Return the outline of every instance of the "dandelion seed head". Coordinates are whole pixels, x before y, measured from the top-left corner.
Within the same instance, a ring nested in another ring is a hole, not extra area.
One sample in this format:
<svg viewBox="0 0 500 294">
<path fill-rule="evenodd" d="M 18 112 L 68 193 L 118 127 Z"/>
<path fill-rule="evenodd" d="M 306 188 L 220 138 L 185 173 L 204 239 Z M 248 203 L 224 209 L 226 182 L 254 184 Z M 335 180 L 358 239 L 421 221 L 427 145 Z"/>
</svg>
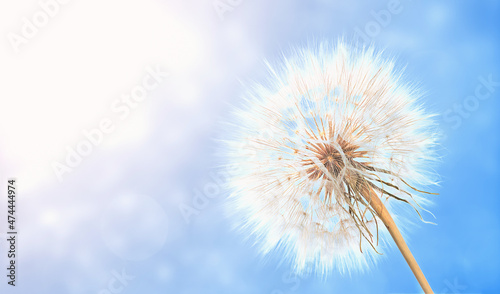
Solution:
<svg viewBox="0 0 500 294">
<path fill-rule="evenodd" d="M 297 273 L 316 272 L 324 276 L 336 268 L 342 273 L 365 269 L 377 259 L 379 249 L 385 247 L 390 237 L 381 222 L 362 196 L 369 191 L 376 192 L 391 212 L 397 214 L 392 202 L 402 202 L 417 208 L 430 202 L 413 187 L 434 184 L 433 175 L 427 168 L 435 157 L 433 151 L 436 141 L 432 116 L 426 113 L 418 101 L 422 96 L 417 87 L 404 81 L 402 73 L 396 70 L 392 61 L 384 58 L 372 48 L 356 49 L 340 41 L 334 46 L 324 44 L 312 49 L 299 49 L 279 67 L 269 66 L 270 76 L 267 83 L 255 85 L 245 96 L 246 106 L 235 111 L 235 124 L 232 139 L 227 141 L 229 162 L 234 166 L 229 183 L 232 192 L 229 203 L 230 210 L 240 216 L 242 221 L 239 225 L 256 237 L 260 250 L 265 254 L 280 248 L 292 262 Z M 405 218 L 399 215 L 397 221 Z"/>
</svg>

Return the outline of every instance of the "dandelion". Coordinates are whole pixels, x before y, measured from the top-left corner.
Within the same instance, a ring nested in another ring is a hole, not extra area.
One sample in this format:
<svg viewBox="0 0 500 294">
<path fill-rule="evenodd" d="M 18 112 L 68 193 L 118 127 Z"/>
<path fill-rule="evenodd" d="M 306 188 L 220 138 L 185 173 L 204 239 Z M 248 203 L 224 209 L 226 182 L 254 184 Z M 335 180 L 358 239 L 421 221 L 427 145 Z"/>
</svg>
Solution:
<svg viewBox="0 0 500 294">
<path fill-rule="evenodd" d="M 336 268 L 341 272 L 366 269 L 374 262 L 384 248 L 394 240 L 426 293 L 432 291 L 397 227 L 404 226 L 405 215 L 396 211 L 403 206 L 411 207 L 420 215 L 419 209 L 428 204 L 427 193 L 415 187 L 435 184 L 427 167 L 435 158 L 433 151 L 436 141 L 432 118 L 417 101 L 422 96 L 416 87 L 403 81 L 402 72 L 395 70 L 393 61 L 384 59 L 372 48 L 355 49 L 340 41 L 334 47 L 324 44 L 315 49 L 300 49 L 279 68 L 269 66 L 271 75 L 267 83 L 255 86 L 246 96 L 246 105 L 235 112 L 235 133 L 228 143 L 230 163 L 237 167 L 229 182 L 232 191 L 230 209 L 241 218 L 241 227 L 255 236 L 263 253 L 268 253 L 274 249 L 283 249 L 286 257 L 292 260 L 297 273 L 316 272 L 324 276 Z"/>
</svg>

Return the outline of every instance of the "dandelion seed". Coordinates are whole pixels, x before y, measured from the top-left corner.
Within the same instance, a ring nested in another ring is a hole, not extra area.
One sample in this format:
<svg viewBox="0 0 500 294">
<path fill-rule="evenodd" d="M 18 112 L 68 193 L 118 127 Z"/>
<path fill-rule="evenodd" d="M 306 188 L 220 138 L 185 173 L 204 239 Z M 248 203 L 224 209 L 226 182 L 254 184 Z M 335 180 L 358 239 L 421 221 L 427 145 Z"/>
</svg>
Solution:
<svg viewBox="0 0 500 294">
<path fill-rule="evenodd" d="M 235 112 L 237 122 L 233 138 L 227 142 L 229 149 L 229 161 L 238 167 L 229 182 L 232 194 L 229 208 L 243 219 L 241 226 L 259 239 L 263 254 L 281 247 L 293 262 L 297 273 L 314 272 L 325 275 L 335 268 L 342 272 L 365 269 L 374 262 L 384 244 L 390 244 L 390 236 L 394 239 L 426 292 L 431 291 L 392 218 L 395 208 L 392 203 L 399 202 L 411 205 L 420 216 L 419 209 L 428 202 L 424 192 L 414 187 L 435 184 L 426 168 L 434 159 L 433 148 L 436 142 L 431 115 L 427 114 L 418 102 L 421 95 L 416 87 L 404 82 L 401 73 L 395 70 L 393 62 L 384 60 L 373 48 L 353 49 L 341 41 L 334 46 L 322 45 L 315 49 L 299 50 L 278 69 L 270 67 L 271 77 L 266 85 L 258 85 L 246 95 L 246 107 Z M 398 215 L 398 225 L 400 221 L 405 215 Z"/>
</svg>

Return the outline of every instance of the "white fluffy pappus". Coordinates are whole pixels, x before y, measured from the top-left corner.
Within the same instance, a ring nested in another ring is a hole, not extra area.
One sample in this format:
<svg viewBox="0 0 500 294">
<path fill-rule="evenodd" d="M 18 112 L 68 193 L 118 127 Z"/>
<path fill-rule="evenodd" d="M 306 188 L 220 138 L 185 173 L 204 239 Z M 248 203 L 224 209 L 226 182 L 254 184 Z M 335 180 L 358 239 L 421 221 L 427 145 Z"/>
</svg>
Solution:
<svg viewBox="0 0 500 294">
<path fill-rule="evenodd" d="M 342 272 L 365 269 L 373 263 L 380 249 L 391 243 L 389 233 L 364 198 L 363 193 L 376 193 L 401 227 L 405 218 L 403 213 L 399 214 L 394 203 L 403 203 L 417 210 L 428 203 L 425 193 L 413 187 L 435 184 L 429 165 L 435 158 L 436 135 L 432 115 L 426 113 L 418 101 L 422 95 L 414 85 L 403 81 L 402 72 L 395 69 L 392 60 L 386 60 L 372 48 L 357 49 L 340 41 L 336 45 L 322 44 L 312 49 L 298 49 L 278 67 L 269 66 L 270 76 L 265 84 L 257 84 L 245 94 L 245 106 L 236 109 L 230 139 L 226 141 L 227 158 L 231 167 L 229 209 L 242 220 L 240 227 L 255 236 L 262 253 L 268 253 L 276 249 L 283 249 L 286 258 L 291 260 L 297 273 L 315 272 L 324 277 L 335 268 Z"/>
</svg>

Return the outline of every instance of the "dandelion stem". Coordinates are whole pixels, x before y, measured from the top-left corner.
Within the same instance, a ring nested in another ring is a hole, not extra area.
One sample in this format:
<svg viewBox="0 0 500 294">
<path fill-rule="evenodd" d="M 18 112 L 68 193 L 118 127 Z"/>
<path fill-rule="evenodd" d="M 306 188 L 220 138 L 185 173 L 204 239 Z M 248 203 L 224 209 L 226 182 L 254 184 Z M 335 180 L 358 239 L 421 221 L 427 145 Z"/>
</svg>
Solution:
<svg viewBox="0 0 500 294">
<path fill-rule="evenodd" d="M 409 266 L 423 290 L 425 294 L 433 293 L 431 288 L 417 262 L 411 252 L 399 230 L 390 214 L 385 206 L 372 188 L 369 188 L 371 192 L 367 193 L 363 193 L 363 197 L 369 202 L 371 206 L 385 225 Z"/>
</svg>

